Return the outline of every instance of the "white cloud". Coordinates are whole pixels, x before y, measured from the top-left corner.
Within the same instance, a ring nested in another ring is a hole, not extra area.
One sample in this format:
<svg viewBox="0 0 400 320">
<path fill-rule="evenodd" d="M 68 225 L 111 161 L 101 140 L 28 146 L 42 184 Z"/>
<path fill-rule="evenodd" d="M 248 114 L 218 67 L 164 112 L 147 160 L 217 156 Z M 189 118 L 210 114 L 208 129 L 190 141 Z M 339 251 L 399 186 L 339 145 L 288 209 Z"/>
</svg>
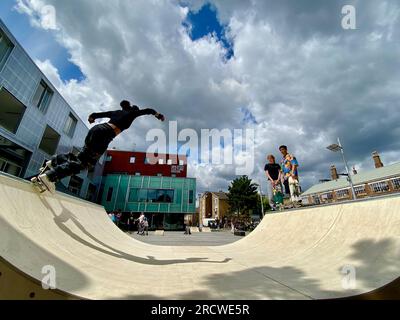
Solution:
<svg viewBox="0 0 400 320">
<path fill-rule="evenodd" d="M 57 71 L 49 61 L 37 62 L 65 97 L 84 119 L 89 112 L 117 106 L 119 100 L 127 98 L 142 106 L 152 106 L 166 114 L 169 119 L 178 121 L 179 128 L 219 128 L 241 128 L 243 115 L 239 109 L 246 106 L 259 123 L 251 126 L 256 130 L 255 178 L 263 179 L 262 169 L 266 153 L 278 154 L 277 147 L 286 143 L 299 159 L 303 184 L 309 185 L 329 176 L 330 163 L 341 163 L 339 159 L 324 148 L 339 135 L 349 148 L 350 163 L 365 163 L 374 149 L 379 149 L 392 160 L 398 158 L 400 145 L 393 131 L 379 129 L 383 127 L 395 127 L 399 120 L 398 109 L 400 77 L 398 73 L 400 46 L 398 41 L 399 29 L 399 4 L 395 1 L 385 1 L 386 5 L 376 6 L 373 1 L 365 1 L 358 17 L 359 30 L 350 32 L 342 30 L 340 26 L 340 7 L 337 3 L 321 1 L 309 7 L 288 1 L 212 1 L 218 9 L 219 20 L 228 25 L 228 36 L 233 41 L 235 56 L 226 63 L 223 58 L 227 52 L 212 35 L 192 42 L 182 24 L 189 11 L 172 1 L 106 1 L 78 0 L 63 1 L 51 0 L 18 0 L 20 11 L 30 16 L 35 25 L 44 28 L 40 16 L 43 5 L 53 5 L 57 11 L 57 29 L 55 35 L 60 43 L 68 49 L 74 63 L 78 65 L 86 77 L 84 81 L 62 82 Z M 226 189 L 235 172 L 234 166 L 204 166 L 191 162 L 189 174 L 198 178 L 200 189 Z M 144 138 L 146 131 L 154 126 L 166 129 L 160 123 L 149 119 L 140 119 L 131 130 L 120 137 L 115 144 L 122 148 L 145 148 Z M 185 1 L 192 8 L 199 9 L 206 1 Z"/>
</svg>

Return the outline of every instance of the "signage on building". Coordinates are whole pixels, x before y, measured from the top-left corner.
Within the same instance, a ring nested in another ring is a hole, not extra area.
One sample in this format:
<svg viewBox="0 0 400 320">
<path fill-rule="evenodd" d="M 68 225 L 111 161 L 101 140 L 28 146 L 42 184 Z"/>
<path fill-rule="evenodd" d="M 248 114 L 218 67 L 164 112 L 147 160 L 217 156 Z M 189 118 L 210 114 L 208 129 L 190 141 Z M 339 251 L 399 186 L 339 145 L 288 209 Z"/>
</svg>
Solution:
<svg viewBox="0 0 400 320">
<path fill-rule="evenodd" d="M 173 165 L 172 167 L 171 165 L 171 173 L 174 174 L 179 174 L 183 172 L 184 172 L 184 166 L 177 165 Z"/>
</svg>

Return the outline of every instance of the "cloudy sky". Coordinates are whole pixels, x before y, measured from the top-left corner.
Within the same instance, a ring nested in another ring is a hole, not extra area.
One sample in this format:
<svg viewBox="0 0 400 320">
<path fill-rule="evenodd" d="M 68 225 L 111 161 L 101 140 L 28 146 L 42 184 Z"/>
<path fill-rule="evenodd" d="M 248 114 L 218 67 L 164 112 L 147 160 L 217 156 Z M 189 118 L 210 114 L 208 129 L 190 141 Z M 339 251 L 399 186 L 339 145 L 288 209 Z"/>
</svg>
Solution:
<svg viewBox="0 0 400 320">
<path fill-rule="evenodd" d="M 0 0 L 0 16 L 39 66 L 84 120 L 90 112 L 117 107 L 120 100 L 126 97 L 141 106 L 153 106 L 172 120 L 178 121 L 178 129 L 230 129 L 251 128 L 255 130 L 255 169 L 251 177 L 263 181 L 263 169 L 266 154 L 272 153 L 278 156 L 278 146 L 285 143 L 299 160 L 303 187 L 307 188 L 321 179 L 329 178 L 329 165 L 335 164 L 344 172 L 339 156 L 326 150 L 326 146 L 341 137 L 350 161 L 359 171 L 372 169 L 371 152 L 380 151 L 384 164 L 400 161 L 400 114 L 399 110 L 400 82 L 400 2 L 396 0 L 331 0 L 228 0 L 134 0 Z M 198 164 L 196 159 L 190 159 L 189 175 L 197 178 L 199 191 L 225 189 L 235 176 L 235 166 Z M 168 125 L 144 117 L 114 142 L 114 146 L 123 149 L 145 150 L 147 145 L 143 139 L 150 128 L 168 130 Z M 349 4 L 356 8 L 356 30 L 342 29 L 342 7 Z M 56 20 L 52 16 L 49 4 L 55 8 Z"/>
</svg>

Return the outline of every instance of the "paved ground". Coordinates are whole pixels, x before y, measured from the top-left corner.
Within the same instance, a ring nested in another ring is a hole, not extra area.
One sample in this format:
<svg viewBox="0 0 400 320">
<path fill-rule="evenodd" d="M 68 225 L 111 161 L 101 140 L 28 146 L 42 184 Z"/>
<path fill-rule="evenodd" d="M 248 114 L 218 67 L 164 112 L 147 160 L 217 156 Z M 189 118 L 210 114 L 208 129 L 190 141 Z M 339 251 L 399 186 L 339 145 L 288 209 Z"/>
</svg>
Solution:
<svg viewBox="0 0 400 320">
<path fill-rule="evenodd" d="M 244 237 L 234 236 L 230 231 L 223 231 L 207 233 L 193 233 L 189 236 L 184 234 L 183 230 L 182 232 L 165 232 L 164 236 L 155 235 L 154 232 L 149 232 L 149 236 L 139 236 L 136 232 L 131 234 L 132 237 L 143 242 L 156 245 L 165 246 L 216 246 L 228 244 L 235 242 L 243 238 Z"/>
</svg>

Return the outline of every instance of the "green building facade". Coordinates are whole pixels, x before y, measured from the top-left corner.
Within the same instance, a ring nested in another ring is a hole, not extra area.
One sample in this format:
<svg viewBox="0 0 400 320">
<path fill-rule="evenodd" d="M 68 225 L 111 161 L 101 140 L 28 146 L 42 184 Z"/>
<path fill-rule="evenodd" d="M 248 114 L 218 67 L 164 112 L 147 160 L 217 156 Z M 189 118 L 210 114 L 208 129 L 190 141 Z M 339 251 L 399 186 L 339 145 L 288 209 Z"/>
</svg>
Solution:
<svg viewBox="0 0 400 320">
<path fill-rule="evenodd" d="M 192 178 L 159 177 L 147 176 L 142 176 L 116 175 L 108 175 L 103 178 L 103 190 L 101 200 L 102 204 L 108 212 L 120 210 L 125 214 L 131 213 L 138 215 L 142 212 L 144 212 L 149 222 L 151 229 L 178 230 L 184 228 L 184 219 L 185 215 L 191 215 L 195 214 L 196 204 L 196 179 Z"/>
</svg>

